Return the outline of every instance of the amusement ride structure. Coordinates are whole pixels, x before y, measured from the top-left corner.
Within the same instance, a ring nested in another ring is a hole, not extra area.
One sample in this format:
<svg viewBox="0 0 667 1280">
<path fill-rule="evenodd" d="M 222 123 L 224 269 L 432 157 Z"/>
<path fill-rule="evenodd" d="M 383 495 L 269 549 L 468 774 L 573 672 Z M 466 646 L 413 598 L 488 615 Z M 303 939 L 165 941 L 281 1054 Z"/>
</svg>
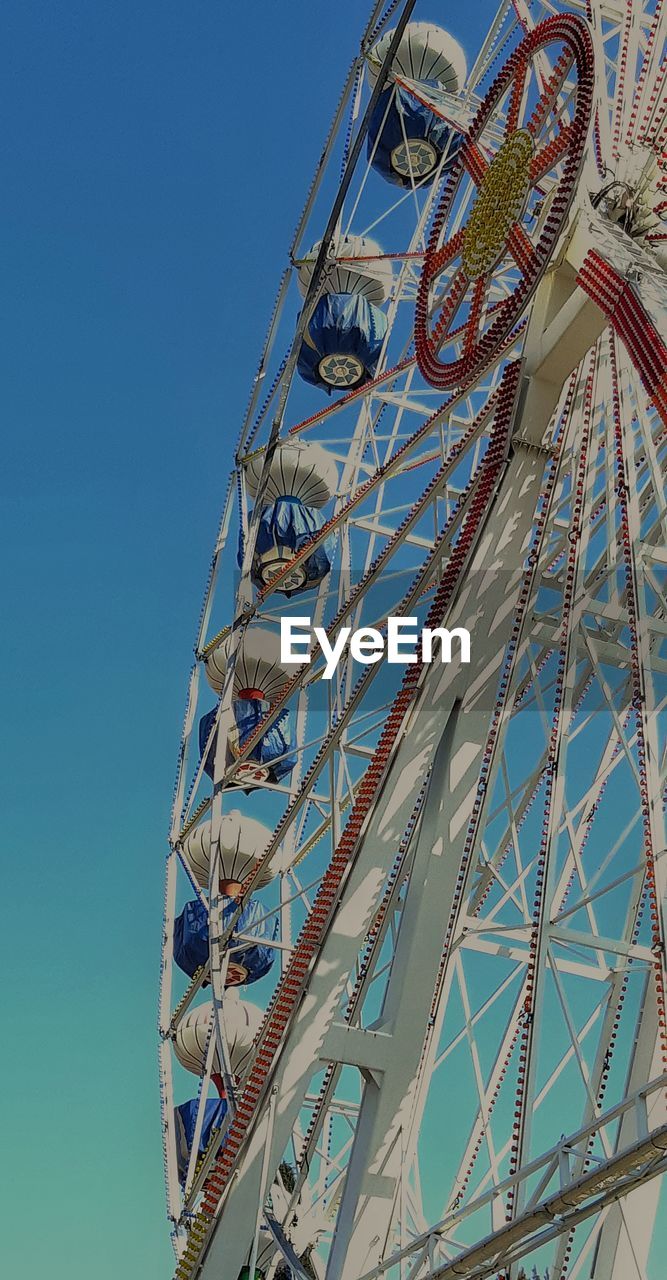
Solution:
<svg viewBox="0 0 667 1280">
<path fill-rule="evenodd" d="M 451 1280 L 455 1277 L 652 1280 L 651 1242 L 660 1232 L 660 1176 L 667 1167 L 664 787 L 667 651 L 665 432 L 667 425 L 667 9 L 660 0 L 503 0 L 473 60 L 445 30 L 447 4 L 376 3 L 349 73 L 289 254 L 231 470 L 197 637 L 175 788 L 167 872 L 160 1011 L 160 1065 L 167 1200 L 178 1280 Z M 388 617 L 413 618 L 414 629 L 466 627 L 472 636 L 471 661 L 389 663 L 344 655 L 330 680 L 316 639 L 306 663 L 281 662 L 280 618 L 307 618 L 332 638 L 345 626 L 385 631 Z"/>
</svg>

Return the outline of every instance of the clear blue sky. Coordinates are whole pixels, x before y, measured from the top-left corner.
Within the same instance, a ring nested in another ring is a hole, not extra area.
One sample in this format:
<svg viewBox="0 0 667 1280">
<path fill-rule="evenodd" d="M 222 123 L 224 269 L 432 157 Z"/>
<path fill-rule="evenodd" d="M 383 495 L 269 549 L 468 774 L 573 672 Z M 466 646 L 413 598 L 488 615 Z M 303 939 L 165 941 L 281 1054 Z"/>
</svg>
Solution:
<svg viewBox="0 0 667 1280">
<path fill-rule="evenodd" d="M 309 0 L 228 5 L 221 0 L 6 0 L 2 15 L 1 377 L 5 439 L 2 463 L 3 602 L 12 620 L 3 630 L 2 845 L 8 867 L 2 936 L 5 1049 L 2 1056 L 2 1204 L 12 1209 L 3 1227 L 2 1270 L 29 1280 L 161 1280 L 171 1275 L 171 1253 L 164 1219 L 155 1033 L 165 835 L 192 643 L 230 455 L 294 223 L 367 8 L 353 0 L 330 5 Z"/>
<path fill-rule="evenodd" d="M 236 7 L 219 0 L 5 0 L 0 21 L 2 154 L 0 383 L 5 437 L 0 478 L 5 610 L 12 619 L 3 629 L 2 841 L 8 890 L 3 918 L 2 1199 L 9 1212 L 0 1256 L 7 1275 L 60 1280 L 167 1280 L 172 1257 L 164 1221 L 155 1031 L 165 834 L 191 648 L 225 477 L 291 232 L 368 7 L 363 0 L 245 0 Z M 430 11 L 472 47 L 465 14 L 435 1 Z M 496 5 L 485 0 L 474 8 L 475 37 Z"/>
</svg>

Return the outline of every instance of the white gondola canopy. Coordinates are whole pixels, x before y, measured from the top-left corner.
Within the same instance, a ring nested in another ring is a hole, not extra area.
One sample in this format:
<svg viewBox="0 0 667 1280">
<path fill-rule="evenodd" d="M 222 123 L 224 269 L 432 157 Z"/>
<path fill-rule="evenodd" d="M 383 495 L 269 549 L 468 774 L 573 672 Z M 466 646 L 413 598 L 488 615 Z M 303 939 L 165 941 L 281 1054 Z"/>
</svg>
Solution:
<svg viewBox="0 0 667 1280">
<path fill-rule="evenodd" d="M 335 462 L 322 446 L 312 443 L 286 443 L 278 446 L 271 461 L 266 486 L 263 492 L 263 500 L 268 503 L 275 502 L 284 497 L 296 497 L 308 507 L 320 508 L 330 501 L 336 491 L 338 483 L 338 470 Z M 245 479 L 250 494 L 254 499 L 258 490 L 264 462 L 264 453 L 250 457 L 245 466 Z"/>
<path fill-rule="evenodd" d="M 349 293 L 361 294 L 371 303 L 378 306 L 382 305 L 390 295 L 393 282 L 393 270 L 391 262 L 382 258 L 382 249 L 376 241 L 364 236 L 340 234 L 333 239 L 330 256 L 335 262 L 328 261 L 322 280 L 323 292 L 344 294 Z M 297 264 L 297 279 L 300 292 L 304 297 L 310 285 L 321 242 L 318 241 Z"/>
<path fill-rule="evenodd" d="M 467 65 L 463 48 L 449 33 L 437 25 L 426 22 L 416 22 L 407 24 L 393 57 L 388 77 L 390 83 L 396 74 L 407 80 L 435 82 L 446 91 L 455 94 L 461 91 L 467 78 Z M 383 34 L 367 55 L 369 81 L 374 85 L 394 35 L 392 28 Z"/>
<path fill-rule="evenodd" d="M 332 498 L 338 483 L 338 472 L 335 462 L 320 445 L 308 443 L 289 444 L 278 446 L 271 462 L 259 514 L 251 571 L 252 580 L 259 589 L 263 588 L 282 572 L 282 576 L 275 589 L 289 596 L 318 585 L 330 570 L 332 548 L 325 537 L 298 564 L 288 567 L 294 556 L 313 540 L 326 522 L 320 508 Z M 246 479 L 249 490 L 254 497 L 259 488 L 262 456 L 249 459 Z M 243 567 L 244 540 L 239 538 L 238 566 Z"/>
<path fill-rule="evenodd" d="M 250 1059 L 253 1041 L 263 1018 L 262 1010 L 254 1004 L 240 999 L 234 989 L 225 993 L 223 1005 L 224 1030 L 231 1072 L 235 1076 L 242 1074 Z M 187 1011 L 179 1023 L 174 1036 L 174 1051 L 179 1063 L 187 1070 L 200 1077 L 204 1073 L 213 1003 L 207 1002 Z M 220 1073 L 222 1069 L 216 1048 L 213 1055 L 213 1072 Z"/>
<path fill-rule="evenodd" d="M 234 673 L 234 694 L 239 697 L 247 690 L 257 690 L 269 702 L 275 697 L 293 671 L 283 666 L 280 661 L 280 638 L 278 632 L 259 626 L 253 626 L 246 631 L 237 649 Z M 205 660 L 205 669 L 209 684 L 219 694 L 222 690 L 226 673 L 230 644 L 230 636 L 226 635 Z"/>
<path fill-rule="evenodd" d="M 268 827 L 235 809 L 223 815 L 220 827 L 220 848 L 219 879 L 242 883 L 255 869 L 270 840 L 271 833 Z M 201 888 L 208 890 L 211 852 L 211 820 L 200 823 L 189 832 L 182 844 L 182 854 L 194 878 Z M 256 888 L 261 888 L 268 884 L 277 871 L 270 866 L 263 869 Z"/>
</svg>

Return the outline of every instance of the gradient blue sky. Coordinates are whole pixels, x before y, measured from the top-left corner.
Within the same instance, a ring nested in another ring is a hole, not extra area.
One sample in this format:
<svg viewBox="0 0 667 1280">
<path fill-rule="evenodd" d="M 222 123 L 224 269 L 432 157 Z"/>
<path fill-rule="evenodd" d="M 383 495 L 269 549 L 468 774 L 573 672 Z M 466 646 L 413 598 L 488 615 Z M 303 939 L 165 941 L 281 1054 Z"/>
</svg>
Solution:
<svg viewBox="0 0 667 1280">
<path fill-rule="evenodd" d="M 155 1032 L 165 833 L 194 630 L 229 461 L 292 228 L 368 8 L 364 0 L 245 0 L 235 7 L 219 0 L 4 0 L 0 25 L 4 67 L 0 82 L 2 141 L 0 381 L 5 435 L 0 482 L 6 624 L 1 639 L 4 697 L 2 837 L 8 892 L 3 921 L 2 1198 L 10 1210 L 0 1255 L 7 1274 L 63 1280 L 162 1280 L 171 1274 L 171 1253 L 164 1221 Z M 431 11 L 473 47 L 465 9 L 434 2 Z M 476 38 L 496 4 L 480 0 L 470 12 Z"/>
</svg>

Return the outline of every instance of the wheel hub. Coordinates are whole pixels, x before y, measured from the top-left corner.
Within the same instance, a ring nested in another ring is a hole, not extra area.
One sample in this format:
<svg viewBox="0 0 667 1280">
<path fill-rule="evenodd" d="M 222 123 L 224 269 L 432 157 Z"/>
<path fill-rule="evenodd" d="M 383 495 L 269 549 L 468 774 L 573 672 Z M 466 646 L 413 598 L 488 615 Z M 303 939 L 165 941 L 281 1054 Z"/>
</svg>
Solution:
<svg viewBox="0 0 667 1280">
<path fill-rule="evenodd" d="M 504 143 L 488 168 L 480 190 L 474 203 L 465 230 L 462 254 L 462 264 L 467 277 L 473 280 L 490 271 L 502 254 L 512 225 L 522 214 L 530 187 L 530 173 L 534 150 L 533 140 L 528 130 L 520 129 L 511 134 Z"/>
</svg>

